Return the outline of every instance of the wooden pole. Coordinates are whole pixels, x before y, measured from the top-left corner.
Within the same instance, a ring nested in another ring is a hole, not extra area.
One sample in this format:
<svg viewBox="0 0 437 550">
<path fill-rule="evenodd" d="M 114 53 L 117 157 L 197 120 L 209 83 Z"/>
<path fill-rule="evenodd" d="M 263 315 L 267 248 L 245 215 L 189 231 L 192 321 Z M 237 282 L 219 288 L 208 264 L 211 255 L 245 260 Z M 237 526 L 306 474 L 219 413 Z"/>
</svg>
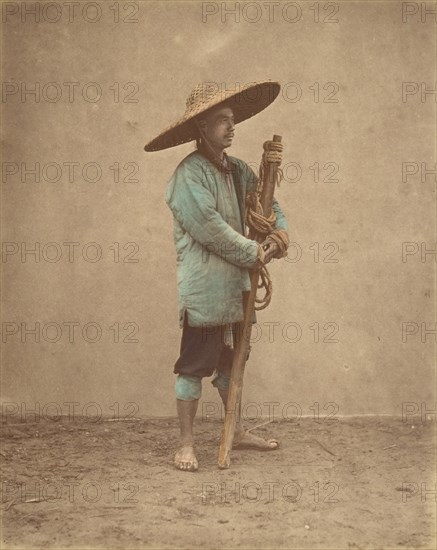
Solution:
<svg viewBox="0 0 437 550">
<path fill-rule="evenodd" d="M 230 454 L 232 447 L 237 419 L 240 409 L 245 365 L 249 349 L 252 326 L 252 321 L 255 308 L 255 300 L 259 282 L 259 270 L 252 270 L 250 274 L 251 278 L 251 290 L 246 296 L 243 304 L 244 310 L 244 318 L 237 326 L 237 342 L 234 354 L 224 422 L 218 460 L 218 466 L 223 469 L 230 468 Z M 260 201 L 266 217 L 270 216 L 275 187 L 276 175 L 279 163 L 268 163 L 268 168 L 265 172 Z M 282 137 L 274 134 L 273 142 L 282 142 Z M 264 240 L 262 236 L 254 235 L 250 237 L 260 242 Z"/>
</svg>

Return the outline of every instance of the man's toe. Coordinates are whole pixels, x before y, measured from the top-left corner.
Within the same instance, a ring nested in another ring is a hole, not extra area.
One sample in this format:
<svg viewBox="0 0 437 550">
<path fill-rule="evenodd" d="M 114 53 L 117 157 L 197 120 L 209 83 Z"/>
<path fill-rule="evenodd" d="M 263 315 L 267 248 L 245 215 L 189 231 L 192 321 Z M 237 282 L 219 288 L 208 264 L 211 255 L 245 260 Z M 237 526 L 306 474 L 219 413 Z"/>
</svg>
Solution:
<svg viewBox="0 0 437 550">
<path fill-rule="evenodd" d="M 264 439 L 249 433 L 250 432 L 242 432 L 234 443 L 234 447 L 242 449 L 252 449 L 264 451 L 275 450 L 279 447 L 279 441 L 275 439 Z"/>
<path fill-rule="evenodd" d="M 188 460 L 175 459 L 174 464 L 177 469 L 185 471 L 195 471 L 198 469 L 198 465 L 197 460 Z"/>
</svg>

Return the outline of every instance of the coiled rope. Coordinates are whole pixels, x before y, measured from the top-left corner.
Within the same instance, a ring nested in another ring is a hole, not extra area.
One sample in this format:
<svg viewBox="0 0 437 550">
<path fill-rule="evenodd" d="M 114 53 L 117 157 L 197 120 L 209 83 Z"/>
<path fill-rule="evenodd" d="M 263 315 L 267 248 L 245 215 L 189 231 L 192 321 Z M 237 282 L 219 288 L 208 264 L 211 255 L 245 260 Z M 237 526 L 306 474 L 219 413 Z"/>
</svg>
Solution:
<svg viewBox="0 0 437 550">
<path fill-rule="evenodd" d="M 283 144 L 280 142 L 270 141 L 266 141 L 263 146 L 264 150 L 261 161 L 259 171 L 259 177 L 256 190 L 248 194 L 246 200 L 246 223 L 252 234 L 255 234 L 258 241 L 270 240 L 278 245 L 279 251 L 275 256 L 277 259 L 286 256 L 289 243 L 287 231 L 275 229 L 276 215 L 273 209 L 268 217 L 264 216 L 264 211 L 261 202 L 261 194 L 265 177 L 268 172 L 270 162 L 279 165 L 274 175 L 275 179 L 274 183 L 278 188 L 283 177 L 283 173 L 279 166 L 282 159 Z M 255 300 L 255 310 L 259 311 L 266 308 L 270 304 L 273 289 L 272 280 L 267 268 L 264 264 L 265 252 L 261 246 L 259 247 L 260 257 L 259 280 L 258 289 L 264 289 L 264 295 L 260 297 L 257 292 Z"/>
</svg>

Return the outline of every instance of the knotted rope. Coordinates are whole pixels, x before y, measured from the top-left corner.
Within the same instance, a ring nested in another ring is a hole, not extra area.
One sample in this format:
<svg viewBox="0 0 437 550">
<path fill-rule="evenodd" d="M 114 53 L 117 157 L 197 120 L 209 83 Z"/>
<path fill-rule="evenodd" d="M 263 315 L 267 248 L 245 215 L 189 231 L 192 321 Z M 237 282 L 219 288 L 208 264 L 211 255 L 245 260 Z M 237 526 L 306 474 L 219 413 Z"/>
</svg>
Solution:
<svg viewBox="0 0 437 550">
<path fill-rule="evenodd" d="M 275 256 L 277 259 L 286 256 L 289 242 L 286 231 L 275 229 L 276 215 L 273 209 L 268 217 L 265 216 L 260 200 L 265 176 L 268 172 L 270 163 L 280 164 L 282 157 L 283 144 L 280 142 L 270 141 L 266 141 L 263 146 L 264 150 L 260 164 L 258 184 L 256 190 L 248 194 L 246 200 L 246 223 L 252 232 L 256 235 L 257 239 L 263 241 L 267 239 L 278 244 L 279 252 Z M 260 280 L 258 285 L 258 289 L 264 289 L 264 296 L 260 297 L 257 295 L 255 299 L 255 310 L 259 311 L 266 308 L 270 303 L 272 296 L 272 280 L 267 268 L 264 264 L 265 252 L 260 245 L 259 250 L 260 254 L 259 259 L 261 264 L 260 271 Z M 282 170 L 278 167 L 275 173 L 275 185 L 279 186 L 283 176 Z"/>
</svg>

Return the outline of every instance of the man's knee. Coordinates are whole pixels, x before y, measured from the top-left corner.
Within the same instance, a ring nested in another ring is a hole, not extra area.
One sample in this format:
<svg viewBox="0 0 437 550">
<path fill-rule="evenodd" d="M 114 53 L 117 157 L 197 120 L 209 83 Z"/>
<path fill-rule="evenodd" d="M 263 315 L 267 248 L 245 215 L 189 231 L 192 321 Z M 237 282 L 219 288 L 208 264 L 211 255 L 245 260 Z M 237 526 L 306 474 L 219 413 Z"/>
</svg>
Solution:
<svg viewBox="0 0 437 550">
<path fill-rule="evenodd" d="M 201 382 L 201 378 L 198 377 L 179 374 L 176 379 L 175 386 L 176 398 L 185 401 L 191 401 L 196 400 L 200 398 L 202 389 Z"/>
<path fill-rule="evenodd" d="M 216 374 L 216 375 L 212 381 L 213 386 L 217 388 L 220 391 L 228 391 L 230 380 L 230 371 L 229 373 L 225 373 L 217 369 Z"/>
</svg>

